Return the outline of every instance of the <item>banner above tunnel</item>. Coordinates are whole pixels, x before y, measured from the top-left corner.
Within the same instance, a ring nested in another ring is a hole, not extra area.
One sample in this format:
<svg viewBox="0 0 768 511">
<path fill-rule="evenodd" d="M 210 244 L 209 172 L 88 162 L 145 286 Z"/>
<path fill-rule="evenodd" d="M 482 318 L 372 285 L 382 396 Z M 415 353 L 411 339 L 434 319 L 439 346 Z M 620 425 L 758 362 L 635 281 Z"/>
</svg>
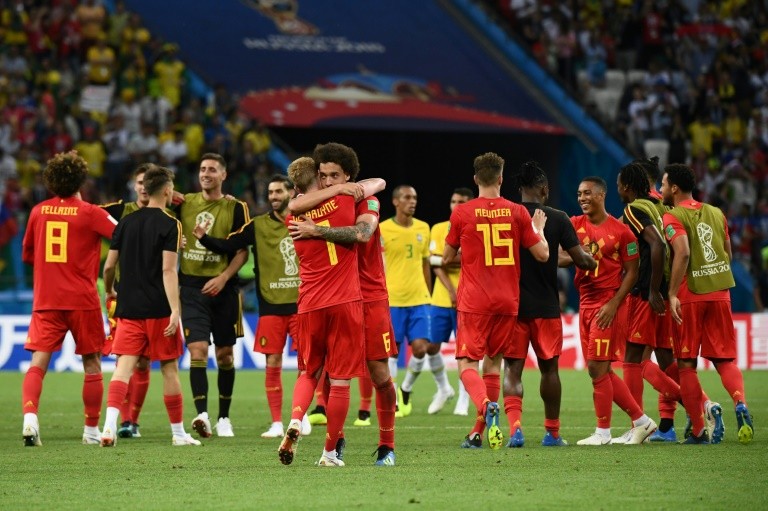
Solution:
<svg viewBox="0 0 768 511">
<path fill-rule="evenodd" d="M 155 34 L 179 45 L 182 58 L 210 84 L 221 83 L 243 96 L 241 107 L 270 126 L 439 130 L 518 131 L 563 134 L 565 130 L 506 70 L 437 0 L 351 0 L 339 1 L 303 0 L 163 0 L 127 0 L 127 8 L 141 15 L 145 24 Z"/>
</svg>

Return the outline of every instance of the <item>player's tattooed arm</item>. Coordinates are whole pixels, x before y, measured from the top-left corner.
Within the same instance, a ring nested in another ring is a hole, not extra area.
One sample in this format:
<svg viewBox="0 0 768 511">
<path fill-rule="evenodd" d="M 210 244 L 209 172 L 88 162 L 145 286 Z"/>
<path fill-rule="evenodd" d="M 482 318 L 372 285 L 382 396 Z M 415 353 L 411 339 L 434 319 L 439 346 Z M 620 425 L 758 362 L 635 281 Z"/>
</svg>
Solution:
<svg viewBox="0 0 768 511">
<path fill-rule="evenodd" d="M 369 241 L 377 225 L 375 218 L 371 215 L 364 215 L 359 217 L 357 223 L 352 226 L 339 227 L 321 226 L 316 224 L 310 219 L 305 218 L 299 221 L 290 221 L 289 230 L 293 239 L 322 238 L 328 241 L 339 243 L 364 243 Z"/>
</svg>

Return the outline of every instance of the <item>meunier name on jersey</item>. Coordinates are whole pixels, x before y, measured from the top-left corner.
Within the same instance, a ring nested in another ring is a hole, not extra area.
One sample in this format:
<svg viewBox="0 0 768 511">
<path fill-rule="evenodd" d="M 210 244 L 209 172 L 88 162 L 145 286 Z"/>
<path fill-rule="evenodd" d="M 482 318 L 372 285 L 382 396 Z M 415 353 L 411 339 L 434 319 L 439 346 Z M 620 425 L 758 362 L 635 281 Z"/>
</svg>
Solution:
<svg viewBox="0 0 768 511">
<path fill-rule="evenodd" d="M 75 216 L 78 214 L 78 207 L 68 206 L 55 206 L 45 205 L 41 207 L 41 214 L 48 215 Z"/>
<path fill-rule="evenodd" d="M 491 218 L 506 217 L 511 217 L 511 210 L 508 208 L 503 208 L 490 210 L 482 208 L 475 208 L 475 217 Z"/>
</svg>

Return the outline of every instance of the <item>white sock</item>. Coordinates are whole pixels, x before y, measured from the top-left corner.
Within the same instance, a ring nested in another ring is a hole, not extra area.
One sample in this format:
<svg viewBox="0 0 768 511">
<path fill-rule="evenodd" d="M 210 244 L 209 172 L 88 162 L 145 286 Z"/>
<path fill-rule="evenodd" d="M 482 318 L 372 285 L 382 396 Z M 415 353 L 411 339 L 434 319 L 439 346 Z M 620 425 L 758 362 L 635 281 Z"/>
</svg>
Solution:
<svg viewBox="0 0 768 511">
<path fill-rule="evenodd" d="M 425 361 L 425 357 L 419 358 L 412 356 L 409 361 L 407 371 L 403 382 L 400 388 L 405 392 L 410 392 L 423 367 Z"/>
<path fill-rule="evenodd" d="M 467 399 L 470 397 L 469 396 L 464 386 L 463 382 L 459 379 L 459 399 Z"/>
<path fill-rule="evenodd" d="M 398 359 L 396 358 L 391 357 L 388 359 L 388 363 L 390 375 L 393 381 L 396 381 L 397 376 L 398 372 Z"/>
<path fill-rule="evenodd" d="M 33 426 L 37 428 L 39 425 L 37 414 L 33 413 L 25 413 L 24 415 L 23 422 L 24 426 L 29 425 Z"/>
<path fill-rule="evenodd" d="M 329 452 L 324 449 L 323 448 L 323 452 L 322 456 L 325 457 L 327 457 L 332 459 L 336 459 L 337 458 L 337 454 L 335 449 Z"/>
<path fill-rule="evenodd" d="M 278 421 L 272 423 L 272 427 L 280 427 L 282 430 L 282 423 Z M 306 418 L 306 415 L 305 416 Z M 303 422 L 303 419 L 302 420 Z"/>
<path fill-rule="evenodd" d="M 450 386 L 445 369 L 444 359 L 441 353 L 439 353 L 432 355 L 428 355 L 431 369 L 439 390 L 445 393 L 450 392 Z"/>
<path fill-rule="evenodd" d="M 604 438 L 610 438 L 611 436 L 611 432 L 610 428 L 601 428 L 597 427 L 595 431 L 596 433 Z"/>
<path fill-rule="evenodd" d="M 84 429 L 84 434 L 93 435 L 98 435 L 101 433 L 100 432 L 97 426 L 85 426 Z"/>
<path fill-rule="evenodd" d="M 646 414 L 643 414 L 640 418 L 634 421 L 633 422 L 633 426 L 638 427 L 647 424 L 650 419 L 649 418 Z"/>
<path fill-rule="evenodd" d="M 107 407 L 104 428 L 105 429 L 109 428 L 113 434 L 116 434 L 116 430 L 117 420 L 120 412 L 119 408 L 113 407 Z"/>
<path fill-rule="evenodd" d="M 173 436 L 182 437 L 186 436 L 186 433 L 184 429 L 183 422 L 179 423 L 171 423 L 171 428 Z"/>
</svg>

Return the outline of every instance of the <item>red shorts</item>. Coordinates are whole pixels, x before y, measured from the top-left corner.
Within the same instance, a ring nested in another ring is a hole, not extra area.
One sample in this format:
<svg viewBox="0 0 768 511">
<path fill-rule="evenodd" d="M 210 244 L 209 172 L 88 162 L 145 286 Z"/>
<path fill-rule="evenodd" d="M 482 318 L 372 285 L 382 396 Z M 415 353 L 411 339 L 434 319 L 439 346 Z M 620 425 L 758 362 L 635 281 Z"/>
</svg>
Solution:
<svg viewBox="0 0 768 511">
<path fill-rule="evenodd" d="M 681 309 L 682 325 L 674 323 L 675 339 L 675 354 L 677 358 L 688 359 L 695 359 L 699 354 L 706 359 L 733 359 L 737 358 L 736 341 L 730 301 L 714 301 L 712 302 L 695 302 L 682 304 Z"/>
<path fill-rule="evenodd" d="M 165 336 L 163 332 L 168 325 L 169 317 L 164 318 L 132 319 L 118 318 L 117 331 L 113 344 L 112 352 L 117 355 L 145 356 L 154 361 L 161 361 L 177 359 L 183 354 L 183 344 L 180 327 L 173 336 Z"/>
<path fill-rule="evenodd" d="M 296 343 L 298 338 L 297 331 L 296 314 L 287 316 L 271 315 L 260 316 L 259 319 L 255 336 L 254 351 L 265 354 L 279 354 L 283 353 L 288 334 L 290 334 Z"/>
<path fill-rule="evenodd" d="M 92 310 L 55 310 L 33 311 L 27 339 L 25 343 L 25 349 L 29 351 L 52 352 L 59 352 L 67 332 L 71 331 L 76 345 L 75 353 L 81 355 L 100 353 L 105 343 L 105 334 L 102 313 L 100 309 Z"/>
<path fill-rule="evenodd" d="M 638 344 L 650 346 L 650 347 L 671 348 L 670 342 L 669 321 L 670 316 L 668 312 L 664 315 L 660 315 L 654 312 L 647 300 L 643 300 L 640 296 L 629 295 L 628 300 L 628 311 L 629 325 L 627 341 Z M 665 302 L 665 306 L 668 311 L 668 303 Z"/>
<path fill-rule="evenodd" d="M 361 301 L 355 301 L 297 314 L 300 343 L 300 356 L 304 362 L 306 371 L 312 375 L 324 367 L 330 378 L 344 380 L 367 375 L 368 374 L 365 362 L 365 349 L 363 319 L 363 306 Z"/>
<path fill-rule="evenodd" d="M 579 310 L 580 331 L 580 335 L 583 355 L 586 360 L 605 361 L 623 361 L 624 357 L 625 341 L 627 332 L 628 310 L 626 299 L 619 307 L 613 320 L 608 328 L 602 329 L 598 326 L 597 314 L 600 307 Z"/>
<path fill-rule="evenodd" d="M 504 353 L 504 358 L 521 359 L 527 358 L 529 342 L 538 358 L 542 360 L 549 360 L 560 355 L 562 351 L 563 340 L 562 319 L 558 318 L 518 318 L 512 340 L 508 345 Z"/>
<path fill-rule="evenodd" d="M 518 316 L 504 315 L 493 315 L 481 314 L 457 311 L 456 359 L 465 358 L 477 361 L 482 360 L 485 355 L 492 358 L 499 354 L 504 353 L 513 336 Z"/>
<path fill-rule="evenodd" d="M 366 360 L 369 361 L 387 359 L 387 358 L 397 356 L 398 352 L 397 344 L 394 336 L 390 313 L 388 298 L 377 301 L 363 303 L 366 354 Z"/>
</svg>

